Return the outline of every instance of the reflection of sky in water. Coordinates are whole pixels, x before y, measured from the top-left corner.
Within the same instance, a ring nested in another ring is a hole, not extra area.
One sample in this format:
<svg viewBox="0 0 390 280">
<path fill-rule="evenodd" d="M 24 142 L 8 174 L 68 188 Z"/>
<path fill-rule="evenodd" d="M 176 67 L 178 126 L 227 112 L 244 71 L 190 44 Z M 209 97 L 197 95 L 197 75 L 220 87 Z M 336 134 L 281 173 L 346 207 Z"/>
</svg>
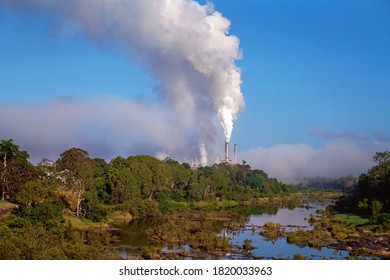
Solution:
<svg viewBox="0 0 390 280">
<path fill-rule="evenodd" d="M 266 223 L 270 222 L 279 223 L 283 226 L 291 225 L 302 226 L 309 226 L 308 219 L 310 218 L 310 214 L 316 215 L 316 209 L 295 208 L 294 210 L 282 209 L 278 210 L 276 215 L 265 214 L 259 215 L 251 215 L 250 219 L 248 223 L 249 225 L 254 224 L 252 225 L 262 226 Z"/>
<path fill-rule="evenodd" d="M 305 256 L 309 259 L 320 259 L 324 258 L 335 259 L 344 259 L 348 255 L 348 251 L 340 251 L 329 249 L 325 247 L 320 250 L 313 248 L 307 247 L 301 248 L 295 245 L 288 244 L 286 238 L 281 238 L 273 242 L 264 240 L 258 233 L 257 229 L 254 234 L 251 230 L 244 230 L 236 233 L 235 235 L 230 234 L 226 236 L 232 238 L 232 245 L 243 245 L 245 239 L 252 239 L 252 245 L 257 248 L 251 251 L 253 255 L 263 257 L 267 259 L 274 258 L 288 257 L 293 260 L 294 254 L 301 254 Z"/>
<path fill-rule="evenodd" d="M 268 259 L 273 258 L 288 258 L 293 259 L 294 254 L 300 254 L 305 256 L 309 259 L 344 259 L 348 255 L 348 251 L 340 251 L 329 249 L 325 247 L 320 250 L 308 247 L 300 248 L 299 246 L 288 244 L 286 238 L 281 238 L 273 242 L 265 240 L 259 233 L 260 229 L 258 228 L 268 222 L 280 223 L 283 226 L 293 225 L 294 226 L 307 227 L 304 229 L 311 229 L 308 221 L 310 214 L 317 215 L 316 210 L 323 209 L 332 202 L 327 200 L 323 206 L 318 202 L 311 203 L 309 209 L 303 208 L 296 208 L 292 210 L 284 208 L 278 210 L 276 214 L 251 214 L 246 222 L 247 228 L 243 230 L 226 234 L 226 230 L 222 230 L 220 234 L 231 238 L 232 245 L 243 245 L 245 239 L 250 239 L 255 249 L 250 252 L 254 255 Z M 120 256 L 125 258 L 130 256 L 136 257 L 141 255 L 140 247 L 150 245 L 144 232 L 150 227 L 154 228 L 154 224 L 146 224 L 141 221 L 137 223 L 130 224 L 121 239 L 121 243 L 119 246 Z M 201 253 L 198 257 L 206 259 L 226 259 L 230 258 L 235 259 L 248 259 L 242 255 L 218 256 L 213 256 L 206 253 Z M 183 249 L 188 252 L 192 250 L 187 244 L 182 247 L 175 246 L 172 248 L 165 247 L 161 249 L 165 252 L 178 252 Z M 297 229 L 286 227 L 287 231 Z M 255 231 L 251 230 L 252 225 L 255 225 Z"/>
<path fill-rule="evenodd" d="M 276 214 L 254 214 L 250 215 L 250 218 L 248 224 L 249 225 L 263 226 L 265 224 L 269 222 L 279 223 L 283 226 L 291 225 L 305 227 L 310 227 L 308 221 L 311 215 L 317 216 L 316 210 L 323 209 L 332 203 L 328 200 L 324 205 L 320 205 L 320 203 L 316 202 L 309 204 L 310 208 L 309 209 L 303 208 L 295 208 L 292 210 L 285 208 L 279 209 Z"/>
<path fill-rule="evenodd" d="M 303 208 L 295 208 L 291 210 L 284 208 L 278 210 L 276 214 L 251 214 L 247 225 L 247 229 L 226 235 L 232 239 L 232 244 L 237 245 L 243 245 L 245 239 L 252 239 L 252 245 L 257 248 L 251 251 L 253 255 L 269 258 L 289 257 L 291 260 L 294 256 L 294 254 L 301 254 L 305 256 L 309 259 L 320 259 L 324 258 L 335 259 L 344 259 L 348 255 L 348 251 L 338 251 L 324 247 L 320 250 L 308 247 L 300 248 L 299 246 L 288 244 L 286 238 L 281 238 L 273 242 L 265 240 L 262 236 L 259 235 L 259 230 L 257 227 L 254 232 L 249 229 L 251 225 L 262 226 L 269 222 L 279 223 L 283 226 L 287 226 L 289 225 L 312 228 L 308 222 L 310 215 L 317 215 L 317 209 L 322 209 L 331 204 L 331 201 L 327 201 L 322 205 L 318 202 L 311 203 L 309 209 Z M 286 230 L 289 231 L 288 227 Z"/>
</svg>

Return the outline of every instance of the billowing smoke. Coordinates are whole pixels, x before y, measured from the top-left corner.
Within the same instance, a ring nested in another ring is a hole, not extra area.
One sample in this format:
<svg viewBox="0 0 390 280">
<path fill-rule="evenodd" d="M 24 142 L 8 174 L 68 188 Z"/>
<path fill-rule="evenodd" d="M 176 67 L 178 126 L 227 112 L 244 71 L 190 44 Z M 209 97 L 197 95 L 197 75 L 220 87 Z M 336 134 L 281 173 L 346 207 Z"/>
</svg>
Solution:
<svg viewBox="0 0 390 280">
<path fill-rule="evenodd" d="M 149 72 L 157 81 L 157 90 L 163 97 L 168 106 L 172 106 L 180 126 L 191 125 L 196 127 L 195 140 L 198 144 L 198 158 L 203 164 L 207 163 L 207 149 L 217 144 L 218 132 L 214 118 L 218 118 L 223 128 L 225 139 L 229 143 L 233 128 L 233 122 L 244 105 L 243 96 L 241 92 L 241 74 L 234 61 L 240 59 L 239 39 L 229 34 L 230 21 L 217 12 L 211 4 L 202 5 L 192 0 L 1 0 L 0 3 L 18 11 L 48 14 L 60 17 L 75 26 L 99 46 L 118 49 L 126 54 L 130 60 Z"/>
<path fill-rule="evenodd" d="M 207 165 L 207 153 L 206 146 L 204 142 L 200 142 L 199 146 L 201 157 L 201 165 Z"/>
</svg>

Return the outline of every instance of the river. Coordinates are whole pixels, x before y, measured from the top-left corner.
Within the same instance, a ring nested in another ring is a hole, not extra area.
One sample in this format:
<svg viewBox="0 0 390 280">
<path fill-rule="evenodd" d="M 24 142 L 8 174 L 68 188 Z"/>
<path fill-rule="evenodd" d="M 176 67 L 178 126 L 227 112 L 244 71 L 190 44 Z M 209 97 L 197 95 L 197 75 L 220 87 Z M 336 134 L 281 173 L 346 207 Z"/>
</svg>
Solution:
<svg viewBox="0 0 390 280">
<path fill-rule="evenodd" d="M 330 200 L 312 202 L 303 207 L 297 207 L 292 209 L 282 208 L 274 208 L 266 210 L 260 207 L 237 207 L 230 209 L 238 214 L 236 219 L 227 223 L 216 221 L 212 222 L 212 226 L 217 228 L 219 236 L 227 237 L 234 248 L 240 248 L 228 253 L 211 254 L 197 250 L 197 253 L 192 252 L 191 247 L 186 244 L 165 246 L 161 246 L 161 251 L 163 255 L 182 252 L 186 252 L 183 258 L 192 259 L 293 259 L 295 255 L 299 254 L 308 259 L 344 259 L 349 256 L 348 251 L 340 251 L 323 247 L 318 249 L 305 246 L 299 246 L 289 243 L 286 237 L 279 237 L 270 240 L 260 235 L 259 230 L 268 222 L 276 223 L 280 224 L 282 229 L 287 232 L 300 229 L 307 230 L 313 229 L 309 222 L 310 216 L 317 216 L 317 209 L 324 209 L 327 205 L 332 204 Z M 118 245 L 119 253 L 122 258 L 139 258 L 142 254 L 142 248 L 146 246 L 152 246 L 155 244 L 148 238 L 150 231 L 164 223 L 162 220 L 150 221 L 134 221 L 129 224 L 122 227 L 121 230 L 120 241 Z M 245 252 L 241 249 L 243 244 L 249 240 L 253 248 L 249 251 Z M 232 230 L 230 224 L 240 224 L 239 228 Z"/>
</svg>

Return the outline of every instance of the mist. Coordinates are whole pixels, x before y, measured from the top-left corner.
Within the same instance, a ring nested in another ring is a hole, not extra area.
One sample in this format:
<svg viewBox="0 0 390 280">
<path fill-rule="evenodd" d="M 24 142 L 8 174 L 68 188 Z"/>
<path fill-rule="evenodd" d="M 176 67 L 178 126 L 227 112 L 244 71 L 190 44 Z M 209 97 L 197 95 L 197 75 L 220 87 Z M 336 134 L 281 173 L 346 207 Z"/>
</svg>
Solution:
<svg viewBox="0 0 390 280">
<path fill-rule="evenodd" d="M 380 143 L 366 139 L 358 141 L 350 139 L 348 140 L 332 140 L 320 147 L 314 147 L 308 144 L 281 144 L 268 147 L 258 147 L 246 150 L 240 153 L 240 159 L 247 161 L 252 167 L 263 170 L 273 177 L 283 180 L 298 178 L 319 176 L 336 178 L 349 175 L 356 176 L 368 171 L 375 163 L 371 160 L 376 152 L 390 149 L 390 143 Z"/>
</svg>

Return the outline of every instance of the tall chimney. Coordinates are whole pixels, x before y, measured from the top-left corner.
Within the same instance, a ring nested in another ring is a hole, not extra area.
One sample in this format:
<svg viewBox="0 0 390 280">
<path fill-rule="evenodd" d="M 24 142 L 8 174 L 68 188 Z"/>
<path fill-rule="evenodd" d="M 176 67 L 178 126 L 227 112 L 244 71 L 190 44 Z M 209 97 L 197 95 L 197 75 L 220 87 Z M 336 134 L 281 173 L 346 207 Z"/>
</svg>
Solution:
<svg viewBox="0 0 390 280">
<path fill-rule="evenodd" d="M 234 163 L 237 163 L 237 151 L 238 147 L 237 144 L 234 144 Z"/>
<path fill-rule="evenodd" d="M 227 142 L 225 142 L 225 162 L 227 163 L 229 159 L 229 143 Z"/>
</svg>

